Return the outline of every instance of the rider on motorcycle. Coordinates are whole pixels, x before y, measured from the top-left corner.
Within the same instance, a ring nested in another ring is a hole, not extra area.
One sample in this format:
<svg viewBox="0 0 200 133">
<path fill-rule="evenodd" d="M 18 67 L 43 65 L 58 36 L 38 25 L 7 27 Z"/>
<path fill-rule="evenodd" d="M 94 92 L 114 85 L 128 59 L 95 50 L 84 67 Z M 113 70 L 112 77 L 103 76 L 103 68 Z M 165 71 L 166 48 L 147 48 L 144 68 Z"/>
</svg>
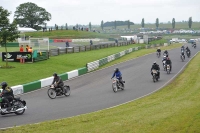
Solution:
<svg viewBox="0 0 200 133">
<path fill-rule="evenodd" d="M 181 51 L 185 51 L 185 49 L 184 45 L 182 46 L 181 47 Z"/>
<path fill-rule="evenodd" d="M 14 97 L 13 91 L 8 85 L 6 82 L 2 82 L 1 85 L 3 90 L 1 94 L 2 100 L 2 102 L 7 103 L 8 107 L 7 106 L 7 111 L 10 111 L 11 110 L 11 106 L 10 101 L 12 101 Z"/>
<path fill-rule="evenodd" d="M 61 88 L 63 92 L 63 87 L 64 85 L 63 80 L 56 74 L 58 73 L 55 73 L 53 74 L 54 78 L 52 83 L 53 85 L 56 81 L 55 88 Z"/>
<path fill-rule="evenodd" d="M 169 54 L 167 50 L 165 50 L 163 54 L 164 55 L 168 55 Z"/>
<path fill-rule="evenodd" d="M 167 55 L 166 61 L 166 65 L 170 65 L 170 72 L 172 69 L 172 62 L 168 56 Z"/>
<path fill-rule="evenodd" d="M 161 50 L 159 46 L 157 49 L 158 54 L 159 53 L 161 53 Z"/>
<path fill-rule="evenodd" d="M 116 75 L 116 77 L 123 86 L 124 86 L 124 83 L 122 79 L 122 75 L 118 68 L 117 67 L 114 71 L 113 76 L 112 75 L 111 79 L 115 77 Z"/>
<path fill-rule="evenodd" d="M 196 42 L 194 42 L 196 41 L 192 42 L 192 47 L 195 47 L 196 46 Z"/>
<path fill-rule="evenodd" d="M 181 56 L 183 56 L 185 60 L 185 53 L 184 54 L 185 50 L 183 45 L 181 48 Z"/>
<path fill-rule="evenodd" d="M 186 52 L 189 52 L 189 55 L 191 51 L 190 50 L 187 45 L 186 50 Z"/>
<path fill-rule="evenodd" d="M 160 68 L 158 64 L 156 64 L 156 61 L 155 61 L 152 66 L 151 69 L 151 74 L 153 77 L 153 72 L 152 71 L 153 69 L 157 70 L 159 79 L 160 78 L 160 74 L 159 70 L 160 72 Z"/>
</svg>

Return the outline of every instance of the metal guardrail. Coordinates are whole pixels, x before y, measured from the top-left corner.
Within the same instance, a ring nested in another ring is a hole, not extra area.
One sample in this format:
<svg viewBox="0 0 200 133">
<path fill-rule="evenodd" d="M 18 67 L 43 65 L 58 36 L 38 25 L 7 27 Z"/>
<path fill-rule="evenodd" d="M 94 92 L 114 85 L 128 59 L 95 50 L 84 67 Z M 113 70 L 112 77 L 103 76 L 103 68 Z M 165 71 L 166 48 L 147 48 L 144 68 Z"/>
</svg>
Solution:
<svg viewBox="0 0 200 133">
<path fill-rule="evenodd" d="M 74 47 L 59 48 L 55 49 L 50 49 L 49 56 L 56 56 L 61 54 L 76 53 L 85 51 L 89 51 L 94 50 L 106 48 L 119 46 L 123 46 L 131 44 L 134 44 L 129 41 L 125 41 L 127 42 L 111 43 L 105 43 L 93 45 L 76 46 Z"/>
</svg>

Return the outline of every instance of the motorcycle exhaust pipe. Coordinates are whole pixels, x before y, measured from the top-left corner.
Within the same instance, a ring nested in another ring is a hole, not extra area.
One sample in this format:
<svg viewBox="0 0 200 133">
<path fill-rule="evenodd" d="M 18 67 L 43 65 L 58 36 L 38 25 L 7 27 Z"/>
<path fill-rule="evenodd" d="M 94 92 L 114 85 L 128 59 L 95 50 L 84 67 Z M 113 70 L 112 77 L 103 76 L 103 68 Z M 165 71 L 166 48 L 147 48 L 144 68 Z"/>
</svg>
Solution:
<svg viewBox="0 0 200 133">
<path fill-rule="evenodd" d="M 25 109 L 27 109 L 26 105 L 25 107 L 17 109 L 16 112 L 21 111 Z"/>
</svg>

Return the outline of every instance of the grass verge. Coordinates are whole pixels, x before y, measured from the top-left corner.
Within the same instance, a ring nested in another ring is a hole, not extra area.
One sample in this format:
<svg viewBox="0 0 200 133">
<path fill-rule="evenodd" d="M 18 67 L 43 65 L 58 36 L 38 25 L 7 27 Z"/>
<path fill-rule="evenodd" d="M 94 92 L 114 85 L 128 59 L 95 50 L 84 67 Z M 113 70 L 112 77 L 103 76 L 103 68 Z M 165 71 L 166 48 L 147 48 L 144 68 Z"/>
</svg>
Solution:
<svg viewBox="0 0 200 133">
<path fill-rule="evenodd" d="M 25 132 L 34 133 L 47 133 L 62 132 L 66 131 L 72 133 L 113 133 L 122 133 L 120 132 L 129 133 L 168 133 L 174 132 L 178 133 L 193 132 L 200 132 L 200 101 L 199 103 L 200 92 L 199 87 L 200 89 L 200 52 L 189 64 L 183 72 L 173 81 L 168 85 L 162 89 L 148 96 L 114 108 L 102 110 L 97 112 L 92 113 L 59 120 L 56 120 L 47 122 L 43 122 L 39 124 L 27 125 L 10 129 L 5 130 L 1 130 L 2 133 L 6 132 L 7 133 L 27 133 Z"/>
<path fill-rule="evenodd" d="M 36 32 L 29 32 L 25 33 L 26 36 L 30 36 L 34 38 L 47 37 L 49 37 L 51 39 L 76 39 L 91 38 L 107 38 L 110 36 L 101 33 L 93 32 L 82 31 L 68 30 L 54 30 L 50 32 L 44 32 L 40 31 Z"/>
<path fill-rule="evenodd" d="M 7 81 L 7 83 L 11 86 L 22 84 L 23 84 L 48 77 L 52 76 L 53 73 L 56 72 L 59 74 L 80 68 L 85 67 L 86 63 L 94 61 L 108 56 L 127 49 L 131 47 L 134 47 L 141 46 L 141 44 L 133 44 L 135 45 L 131 45 L 119 47 L 113 47 L 109 48 L 90 51 L 77 53 L 69 54 L 65 54 L 57 56 L 51 57 L 47 60 L 34 63 L 29 63 L 21 64 L 17 62 L 9 62 L 9 66 L 13 66 L 16 68 L 8 69 L 0 69 L 0 74 L 5 76 L 0 76 L 0 81 Z M 102 66 L 105 67 L 120 61 L 134 58 L 149 53 L 155 52 L 155 49 L 141 49 L 143 50 L 136 51 L 125 56 L 119 59 Z M 162 50 L 167 49 L 179 47 L 182 45 L 180 44 L 175 44 L 168 47 L 161 48 L 164 49 Z M 5 65 L 5 62 L 0 62 L 0 66 Z"/>
</svg>

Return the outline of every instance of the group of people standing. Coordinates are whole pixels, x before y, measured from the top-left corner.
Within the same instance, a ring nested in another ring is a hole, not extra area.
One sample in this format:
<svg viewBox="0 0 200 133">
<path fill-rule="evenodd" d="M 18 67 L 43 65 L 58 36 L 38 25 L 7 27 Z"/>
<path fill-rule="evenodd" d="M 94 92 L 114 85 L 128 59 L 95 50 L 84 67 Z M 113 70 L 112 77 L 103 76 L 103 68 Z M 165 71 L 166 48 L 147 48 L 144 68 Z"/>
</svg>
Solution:
<svg viewBox="0 0 200 133">
<path fill-rule="evenodd" d="M 31 47 L 28 45 L 26 45 L 26 49 L 25 47 L 26 51 L 24 51 L 24 48 L 22 44 L 20 47 L 20 52 L 31 52 L 32 54 L 33 50 L 32 47 Z"/>
</svg>

